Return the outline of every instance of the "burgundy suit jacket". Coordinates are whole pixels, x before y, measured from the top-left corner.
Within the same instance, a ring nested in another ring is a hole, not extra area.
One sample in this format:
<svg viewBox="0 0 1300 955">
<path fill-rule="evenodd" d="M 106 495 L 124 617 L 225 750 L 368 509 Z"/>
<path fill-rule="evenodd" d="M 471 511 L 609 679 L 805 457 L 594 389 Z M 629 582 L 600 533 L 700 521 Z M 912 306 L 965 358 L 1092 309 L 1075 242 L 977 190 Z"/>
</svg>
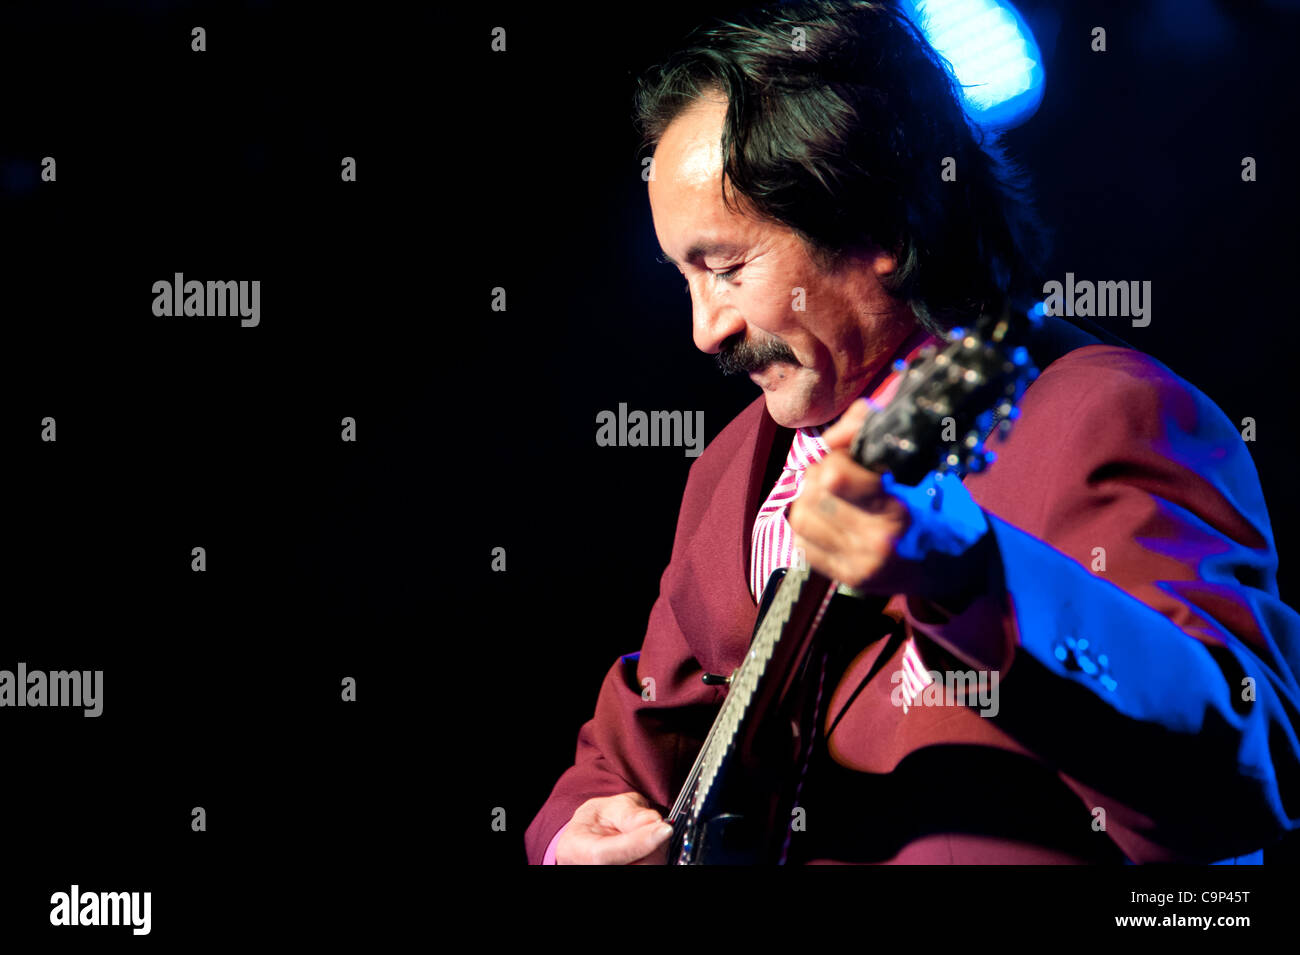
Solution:
<svg viewBox="0 0 1300 955">
<path fill-rule="evenodd" d="M 999 458 L 990 470 L 963 482 L 988 517 L 997 553 L 990 566 L 989 594 L 953 617 L 919 600 L 895 596 L 882 616 L 882 631 L 849 666 L 825 710 L 830 752 L 843 769 L 807 806 L 807 828 L 837 812 L 813 858 L 880 863 L 1213 862 L 1254 853 L 1300 824 L 1300 687 L 1300 618 L 1277 598 L 1275 545 L 1255 468 L 1239 431 L 1209 399 L 1157 361 L 1133 350 L 1092 343 L 1068 352 L 1047 366 L 1021 399 L 1021 417 L 1007 439 L 990 441 Z M 615 661 L 603 682 L 594 716 L 579 731 L 575 763 L 561 777 L 525 835 L 533 864 L 580 804 L 590 798 L 636 790 L 663 812 L 676 797 L 725 689 L 701 683 L 702 672 L 731 673 L 745 654 L 758 611 L 747 585 L 752 522 L 768 490 L 763 480 L 771 454 L 785 455 L 790 432 L 777 427 L 760 396 L 719 434 L 690 469 L 672 551 L 640 652 Z M 998 713 L 989 718 L 972 707 L 913 706 L 905 713 L 891 698 L 907 638 L 929 670 L 975 665 L 999 668 Z M 853 691 L 884 651 L 894 655 L 852 700 Z M 655 680 L 654 700 L 642 699 L 645 676 Z"/>
</svg>

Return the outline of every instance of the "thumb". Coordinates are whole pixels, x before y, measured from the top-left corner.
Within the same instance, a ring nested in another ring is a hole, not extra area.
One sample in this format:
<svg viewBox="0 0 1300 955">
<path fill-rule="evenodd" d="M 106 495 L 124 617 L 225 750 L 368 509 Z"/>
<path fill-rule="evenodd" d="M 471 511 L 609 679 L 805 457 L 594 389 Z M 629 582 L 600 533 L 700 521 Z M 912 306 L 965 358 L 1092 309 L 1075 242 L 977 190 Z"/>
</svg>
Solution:
<svg viewBox="0 0 1300 955">
<path fill-rule="evenodd" d="M 879 410 L 879 406 L 875 405 L 869 398 L 862 398 L 854 401 L 838 420 L 822 434 L 821 438 L 831 450 L 849 447 L 853 438 L 871 413 Z"/>
</svg>

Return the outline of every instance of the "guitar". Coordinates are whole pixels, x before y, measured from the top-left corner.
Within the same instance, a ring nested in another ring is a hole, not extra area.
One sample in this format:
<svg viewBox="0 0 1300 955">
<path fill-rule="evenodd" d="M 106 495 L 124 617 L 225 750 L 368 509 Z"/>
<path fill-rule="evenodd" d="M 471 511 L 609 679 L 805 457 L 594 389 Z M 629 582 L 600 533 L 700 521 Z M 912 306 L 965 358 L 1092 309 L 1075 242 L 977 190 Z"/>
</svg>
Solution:
<svg viewBox="0 0 1300 955">
<path fill-rule="evenodd" d="M 814 570 L 802 566 L 774 572 L 765 590 L 758 624 L 743 663 L 727 678 L 705 674 L 705 682 L 728 684 L 728 692 L 667 819 L 674 829 L 668 854 L 669 864 L 745 864 L 785 862 L 802 780 L 815 740 L 820 699 L 827 687 L 826 656 L 817 643 L 833 596 L 846 590 Z M 961 474 L 982 471 L 994 457 L 982 444 L 995 427 L 1004 435 L 1018 413 L 1014 405 L 1037 373 L 1026 346 L 1038 320 L 1009 310 L 1000 317 L 983 316 L 971 330 L 953 329 L 944 347 L 928 346 L 904 372 L 896 395 L 883 410 L 868 416 L 849 448 L 859 464 L 913 486 L 934 469 Z M 877 614 L 886 600 L 878 598 Z"/>
</svg>

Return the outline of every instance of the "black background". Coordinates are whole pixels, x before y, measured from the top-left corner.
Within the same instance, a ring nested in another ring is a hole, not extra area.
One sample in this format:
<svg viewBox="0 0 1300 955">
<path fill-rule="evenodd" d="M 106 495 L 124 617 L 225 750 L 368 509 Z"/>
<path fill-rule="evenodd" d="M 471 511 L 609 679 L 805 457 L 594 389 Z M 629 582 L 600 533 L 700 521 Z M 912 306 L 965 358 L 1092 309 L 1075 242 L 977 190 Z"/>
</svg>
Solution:
<svg viewBox="0 0 1300 955">
<path fill-rule="evenodd" d="M 435 443 L 453 422 L 430 406 L 441 327 L 459 321 L 436 301 L 453 269 L 431 269 L 431 141 L 410 128 L 437 81 L 417 64 L 404 17 L 259 4 L 32 4 L 4 8 L 0 38 L 5 103 L 0 144 L 4 426 L 6 469 L 4 668 L 103 670 L 104 715 L 88 720 L 78 710 L 5 708 L 3 790 L 7 875 L 26 894 L 0 922 L 48 924 L 49 894 L 77 882 L 86 890 L 152 889 L 156 939 L 201 938 L 279 912 L 286 925 L 302 898 L 343 890 L 340 924 L 360 919 L 395 879 L 390 859 L 433 823 L 421 780 L 429 769 L 428 708 L 448 703 L 426 651 L 436 626 L 430 478 Z M 261 280 L 261 324 L 245 329 L 236 318 L 155 318 L 151 285 L 179 271 L 189 280 Z M 39 161 L 56 157 L 58 182 L 39 182 Z M 191 52 L 191 27 L 206 27 L 208 52 Z M 358 182 L 340 181 L 342 157 L 356 157 Z M 340 441 L 343 416 L 357 419 L 357 443 Z M 57 443 L 40 441 L 40 420 L 57 419 Z M 192 547 L 206 547 L 207 572 L 191 571 Z M 191 831 L 193 807 L 207 810 L 207 832 Z M 357 702 L 341 701 L 343 678 L 357 680 Z M 228 902 L 203 897 L 202 889 L 226 886 Z"/>
<path fill-rule="evenodd" d="M 638 646 L 668 553 L 690 459 L 678 448 L 597 448 L 595 415 L 619 407 L 703 412 L 708 440 L 756 395 L 748 380 L 724 378 L 691 344 L 688 302 L 677 272 L 659 263 L 631 117 L 632 79 L 719 6 L 485 6 L 154 3 L 10 3 L 0 16 L 0 259 L 6 495 L 4 667 L 104 669 L 105 712 L 5 710 L 2 793 L 8 856 L 32 859 L 12 919 L 46 921 L 49 893 L 69 886 L 154 889 L 155 929 L 212 923 L 188 889 L 241 873 L 258 907 L 291 892 L 402 894 L 435 870 L 521 864 L 523 831 L 565 766 L 609 664 Z M 1145 329 L 1111 318 L 1106 326 L 1203 389 L 1232 420 L 1257 419 L 1253 453 L 1275 525 L 1283 598 L 1300 599 L 1293 471 L 1294 80 L 1295 5 L 1281 2 L 1091 3 L 1027 0 L 1019 5 L 1042 44 L 1048 80 L 1042 109 L 1007 142 L 1034 178 L 1042 216 L 1057 231 L 1046 277 L 1151 280 L 1153 320 Z M 198 280 L 261 279 L 262 320 L 154 318 L 151 285 L 178 272 Z M 358 419 L 358 443 L 338 440 L 343 415 Z M 358 183 L 340 182 L 341 157 L 357 157 Z M 43 416 L 58 418 L 58 443 L 39 441 Z M 44 155 L 58 159 L 58 182 L 38 181 Z M 358 679 L 358 702 L 339 701 L 342 677 Z M 209 832 L 190 832 L 192 807 L 206 807 Z M 1259 182 L 1240 181 L 1244 155 L 1258 159 Z M 207 573 L 189 571 L 194 545 L 207 547 Z M 1108 28 L 1108 52 L 1089 51 L 1095 25 Z M 207 28 L 207 53 L 189 50 L 194 25 Z M 365 920 L 356 903 L 336 910 L 341 925 Z M 489 48 L 495 26 L 507 28 L 507 52 Z M 495 546 L 507 548 L 507 572 L 490 570 Z M 496 286 L 507 289 L 507 312 L 489 308 Z M 494 809 L 506 810 L 506 832 L 491 829 Z"/>
</svg>

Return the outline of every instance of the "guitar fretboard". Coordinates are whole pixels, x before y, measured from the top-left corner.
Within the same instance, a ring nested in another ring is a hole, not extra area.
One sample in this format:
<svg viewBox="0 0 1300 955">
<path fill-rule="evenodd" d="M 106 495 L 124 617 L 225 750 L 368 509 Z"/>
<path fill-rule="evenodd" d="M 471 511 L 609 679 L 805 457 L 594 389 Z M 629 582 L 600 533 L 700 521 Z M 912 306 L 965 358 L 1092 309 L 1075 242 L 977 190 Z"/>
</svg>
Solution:
<svg viewBox="0 0 1300 955">
<path fill-rule="evenodd" d="M 752 704 L 794 611 L 802 602 L 819 601 L 811 625 L 803 632 L 810 635 L 815 631 L 835 590 L 830 580 L 804 567 L 789 569 L 782 579 L 744 659 L 732 676 L 728 693 L 692 769 L 691 776 L 670 816 L 673 820 L 683 810 L 683 798 L 690 792 L 692 813 L 697 811 L 706 801 L 723 763 L 735 748 L 742 723 Z"/>
</svg>

